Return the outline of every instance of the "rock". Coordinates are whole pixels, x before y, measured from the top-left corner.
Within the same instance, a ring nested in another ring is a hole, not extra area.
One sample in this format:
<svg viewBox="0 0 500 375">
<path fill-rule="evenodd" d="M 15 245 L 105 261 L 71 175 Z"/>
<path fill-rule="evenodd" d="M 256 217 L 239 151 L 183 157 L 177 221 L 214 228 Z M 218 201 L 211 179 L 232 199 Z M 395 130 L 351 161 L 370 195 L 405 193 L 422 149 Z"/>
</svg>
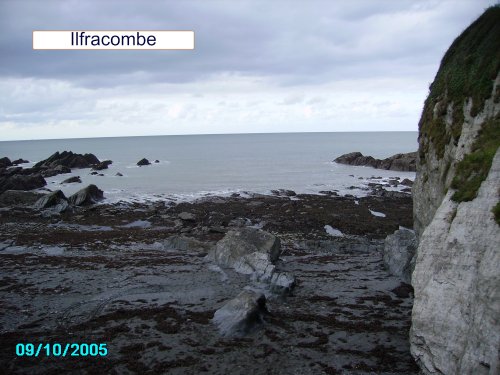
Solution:
<svg viewBox="0 0 500 375">
<path fill-rule="evenodd" d="M 34 192 L 26 191 L 12 190 L 8 190 L 0 194 L 0 206 L 4 207 L 25 206 L 32 206 L 38 199 L 44 195 L 43 193 Z"/>
<path fill-rule="evenodd" d="M 119 177 L 123 176 L 123 174 L 119 172 L 118 172 L 114 175 L 117 176 L 121 176 Z"/>
<path fill-rule="evenodd" d="M 33 207 L 39 209 L 52 208 L 56 212 L 62 212 L 66 210 L 69 206 L 68 201 L 64 194 L 60 189 L 55 191 L 47 194 L 36 201 Z"/>
<path fill-rule="evenodd" d="M 336 163 L 358 166 L 368 166 L 381 169 L 401 171 L 416 171 L 416 162 L 417 154 L 416 152 L 396 154 L 385 159 L 376 159 L 370 156 L 365 156 L 359 152 L 354 152 L 342 155 L 334 160 Z"/>
<path fill-rule="evenodd" d="M 181 220 L 186 221 L 195 221 L 195 215 L 191 213 L 187 212 L 182 212 L 178 214 L 178 216 Z"/>
<path fill-rule="evenodd" d="M 372 190 L 372 195 L 380 197 L 395 198 L 407 198 L 411 195 L 410 194 L 403 192 L 394 191 L 390 191 L 386 190 L 381 187 Z M 408 192 L 411 192 L 411 188 L 410 191 Z"/>
<path fill-rule="evenodd" d="M 15 159 L 17 160 L 12 161 L 12 165 L 16 165 L 16 166 L 20 164 L 30 163 L 28 162 L 30 161 L 21 158 L 19 159 Z M 1 161 L 0 163 L 1 165 Z"/>
<path fill-rule="evenodd" d="M 323 190 L 318 192 L 319 194 L 323 194 L 333 196 L 338 196 L 338 193 L 334 191 L 328 190 Z"/>
<path fill-rule="evenodd" d="M 280 196 L 287 196 L 289 197 L 298 195 L 293 190 L 281 189 L 278 190 L 271 190 L 271 192 L 273 195 Z"/>
<path fill-rule="evenodd" d="M 101 170 L 108 169 L 108 166 L 112 164 L 113 162 L 110 160 L 107 160 L 103 161 L 94 165 L 93 164 L 92 170 L 96 171 Z"/>
<path fill-rule="evenodd" d="M 71 177 L 61 182 L 64 184 L 65 183 L 80 183 L 82 182 L 80 176 L 74 176 L 72 177 Z"/>
<path fill-rule="evenodd" d="M 149 165 L 151 164 L 148 159 L 144 158 L 137 162 L 138 167 L 139 166 L 144 166 Z"/>
<path fill-rule="evenodd" d="M 400 184 L 405 186 L 412 187 L 413 185 L 413 181 L 409 179 L 406 178 L 400 182 Z"/>
<path fill-rule="evenodd" d="M 287 272 L 274 272 L 271 277 L 269 281 L 272 291 L 275 292 L 281 293 L 290 291 L 296 284 L 296 278 L 291 274 Z"/>
<path fill-rule="evenodd" d="M 73 205 L 78 206 L 94 204 L 103 198 L 103 192 L 95 185 L 91 184 L 72 195 L 67 200 Z"/>
<path fill-rule="evenodd" d="M 5 177 L 0 177 L 0 192 L 3 192 L 7 190 L 30 190 L 40 188 L 46 185 L 46 181 L 40 174 L 26 175 L 20 175 L 16 174 L 11 176 Z"/>
<path fill-rule="evenodd" d="M 61 165 L 58 165 L 53 168 L 47 169 L 42 171 L 41 173 L 43 177 L 50 177 L 55 176 L 61 174 L 71 173 L 71 169 L 69 167 Z"/>
<path fill-rule="evenodd" d="M 251 290 L 244 290 L 233 299 L 228 302 L 214 313 L 213 321 L 218 327 L 223 336 L 241 335 L 250 332 L 256 326 L 263 322 L 263 316 L 267 314 L 266 303 L 266 299 L 264 295 Z"/>
<path fill-rule="evenodd" d="M 385 239 L 385 243 L 383 255 L 384 263 L 390 273 L 399 277 L 406 283 L 411 283 L 411 275 L 415 265 L 415 261 L 414 257 L 416 252 L 417 244 L 417 239 L 414 231 L 406 229 L 399 229 Z"/>
<path fill-rule="evenodd" d="M 35 167 L 45 168 L 52 169 L 57 166 L 60 165 L 70 168 L 89 168 L 94 165 L 100 163 L 99 159 L 95 155 L 91 154 L 77 154 L 70 151 L 64 151 L 61 153 L 57 152 L 50 156 L 50 157 L 35 164 Z"/>
<path fill-rule="evenodd" d="M 253 223 L 248 218 L 238 217 L 239 218 L 232 219 L 228 224 L 229 227 L 242 227 L 249 226 Z"/>
<path fill-rule="evenodd" d="M 2 157 L 4 158 L 0 158 L 0 168 L 5 168 L 9 167 L 13 165 L 9 158 L 7 157 Z"/>
<path fill-rule="evenodd" d="M 274 263 L 278 258 L 280 253 L 281 247 L 279 238 L 269 233 L 259 229 L 251 228 L 240 228 L 228 232 L 216 245 L 213 251 L 213 259 L 220 265 L 228 267 L 233 267 L 237 264 L 242 265 L 241 258 L 248 256 L 254 253 L 261 253 L 265 255 L 270 263 Z M 248 265 L 252 268 L 252 263 Z"/>
<path fill-rule="evenodd" d="M 155 160 L 154 163 L 159 163 L 160 161 L 159 160 Z"/>
<path fill-rule="evenodd" d="M 283 292 L 289 291 L 295 284 L 295 278 L 290 274 L 277 271 L 274 264 L 278 258 L 281 250 L 280 239 L 269 233 L 259 229 L 247 227 L 229 231 L 223 239 L 219 241 L 216 245 L 209 253 L 209 257 L 218 264 L 225 267 L 230 267 L 239 273 L 251 275 L 253 279 L 264 282 L 269 283 L 272 291 Z"/>
<path fill-rule="evenodd" d="M 93 171 L 89 173 L 91 174 L 89 175 L 98 175 L 99 173 L 95 171 Z"/>
</svg>

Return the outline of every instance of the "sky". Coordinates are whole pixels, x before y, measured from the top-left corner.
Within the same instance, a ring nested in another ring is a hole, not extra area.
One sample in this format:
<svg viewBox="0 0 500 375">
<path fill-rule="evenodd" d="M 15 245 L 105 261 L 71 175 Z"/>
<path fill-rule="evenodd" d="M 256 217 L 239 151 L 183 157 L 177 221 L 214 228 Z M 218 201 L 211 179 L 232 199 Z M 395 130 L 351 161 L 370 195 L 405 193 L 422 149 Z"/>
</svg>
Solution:
<svg viewBox="0 0 500 375">
<path fill-rule="evenodd" d="M 187 134 L 364 131 L 416 131 L 424 101 L 443 55 L 454 39 L 489 6 L 499 0 L 418 0 L 268 1 L 224 0 L 175 1 L 145 0 L 128 1 L 48 0 L 0 0 L 0 140 Z M 196 48 L 189 51 L 32 51 L 32 30 L 195 30 Z"/>
</svg>

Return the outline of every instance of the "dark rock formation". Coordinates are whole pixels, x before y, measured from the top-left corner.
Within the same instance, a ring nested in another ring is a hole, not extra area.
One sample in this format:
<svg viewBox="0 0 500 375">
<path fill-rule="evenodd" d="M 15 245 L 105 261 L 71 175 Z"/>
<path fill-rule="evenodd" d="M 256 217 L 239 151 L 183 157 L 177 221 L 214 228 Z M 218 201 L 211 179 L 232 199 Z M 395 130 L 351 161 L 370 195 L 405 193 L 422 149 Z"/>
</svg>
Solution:
<svg viewBox="0 0 500 375">
<path fill-rule="evenodd" d="M 117 176 L 121 176 L 119 177 L 123 176 L 123 174 L 119 172 L 118 172 L 114 175 Z"/>
<path fill-rule="evenodd" d="M 159 160 L 155 160 L 154 163 L 159 163 Z"/>
<path fill-rule="evenodd" d="M 106 160 L 101 162 L 97 164 L 95 164 L 92 168 L 92 170 L 99 171 L 97 170 L 102 170 L 107 169 L 109 168 L 107 167 L 113 163 L 111 160 Z"/>
<path fill-rule="evenodd" d="M 376 159 L 370 156 L 365 156 L 359 152 L 354 152 L 342 155 L 334 160 L 336 163 L 358 166 L 367 166 L 380 169 L 400 171 L 416 171 L 416 164 L 417 152 L 397 154 L 385 159 Z"/>
<path fill-rule="evenodd" d="M 95 155 L 91 154 L 77 154 L 70 151 L 64 151 L 60 153 L 57 152 L 50 156 L 50 157 L 35 164 L 35 167 L 42 168 L 52 169 L 57 166 L 61 165 L 70 168 L 89 168 L 100 163 L 99 159 Z"/>
<path fill-rule="evenodd" d="M 291 190 L 283 189 L 280 189 L 276 190 L 271 190 L 271 192 L 273 195 L 280 196 L 289 196 L 287 197 L 295 196 L 297 195 L 295 191 Z"/>
<path fill-rule="evenodd" d="M 72 195 L 68 199 L 69 203 L 76 206 L 80 206 L 93 204 L 103 199 L 103 192 L 95 185 L 91 184 Z"/>
<path fill-rule="evenodd" d="M 13 174 L 15 175 L 4 176 L 0 176 L 0 193 L 9 190 L 30 190 L 40 188 L 46 185 L 46 180 L 39 174 L 25 175 Z"/>
<path fill-rule="evenodd" d="M 80 176 L 75 176 L 71 177 L 61 182 L 64 183 L 80 183 L 82 182 Z"/>
<path fill-rule="evenodd" d="M 53 168 L 47 169 L 42 171 L 41 173 L 43 177 L 50 177 L 55 176 L 61 174 L 71 173 L 71 169 L 69 167 L 61 165 L 58 165 Z"/>
<path fill-rule="evenodd" d="M 151 164 L 148 159 L 144 158 L 137 162 L 138 167 L 139 166 L 144 166 L 149 165 Z"/>
<path fill-rule="evenodd" d="M 186 221 L 195 221 L 195 217 L 196 218 L 194 214 L 187 212 L 182 212 L 178 214 L 178 216 L 181 220 Z"/>
<path fill-rule="evenodd" d="M 12 166 L 12 163 L 8 157 L 2 157 L 4 158 L 0 158 L 0 168 L 4 168 Z"/>
<path fill-rule="evenodd" d="M 62 212 L 66 210 L 69 206 L 68 201 L 64 194 L 61 190 L 56 190 L 56 191 L 49 193 L 42 197 L 34 203 L 34 208 L 43 209 L 47 208 L 51 208 L 57 212 Z"/>
<path fill-rule="evenodd" d="M 34 204 L 38 199 L 44 195 L 43 193 L 33 192 L 29 191 L 13 190 L 8 190 L 0 194 L 0 206 L 5 207 L 26 206 L 30 206 Z"/>
<path fill-rule="evenodd" d="M 21 158 L 13 161 L 12 160 L 12 165 L 16 165 L 16 166 L 20 164 L 30 163 L 28 162 L 30 161 Z"/>
</svg>

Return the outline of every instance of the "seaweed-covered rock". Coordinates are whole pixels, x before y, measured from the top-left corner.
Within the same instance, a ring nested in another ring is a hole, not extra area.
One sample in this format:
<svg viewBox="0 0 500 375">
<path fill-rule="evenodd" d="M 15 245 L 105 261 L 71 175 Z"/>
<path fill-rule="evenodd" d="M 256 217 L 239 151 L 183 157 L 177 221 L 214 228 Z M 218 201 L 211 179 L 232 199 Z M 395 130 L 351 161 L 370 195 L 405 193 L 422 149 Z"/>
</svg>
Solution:
<svg viewBox="0 0 500 375">
<path fill-rule="evenodd" d="M 93 204 L 104 198 L 103 191 L 99 189 L 96 185 L 91 184 L 72 195 L 67 199 L 72 205 L 79 206 L 88 205 Z"/>
</svg>

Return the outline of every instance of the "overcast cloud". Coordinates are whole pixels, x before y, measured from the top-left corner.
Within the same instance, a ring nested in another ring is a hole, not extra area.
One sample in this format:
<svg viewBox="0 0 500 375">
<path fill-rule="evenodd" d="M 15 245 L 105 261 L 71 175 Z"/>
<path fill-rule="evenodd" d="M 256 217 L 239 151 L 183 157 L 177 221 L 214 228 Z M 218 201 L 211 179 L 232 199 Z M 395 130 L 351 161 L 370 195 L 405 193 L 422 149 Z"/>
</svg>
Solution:
<svg viewBox="0 0 500 375">
<path fill-rule="evenodd" d="M 491 0 L 415 1 L 228 1 L 82 1 L 0 0 L 0 140 L 167 134 L 319 131 L 351 131 L 416 130 L 423 102 L 444 53 L 456 36 L 489 6 L 498 2 Z M 195 30 L 197 48 L 193 51 L 32 51 L 32 30 L 57 30 L 66 30 L 135 30 Z"/>
</svg>

